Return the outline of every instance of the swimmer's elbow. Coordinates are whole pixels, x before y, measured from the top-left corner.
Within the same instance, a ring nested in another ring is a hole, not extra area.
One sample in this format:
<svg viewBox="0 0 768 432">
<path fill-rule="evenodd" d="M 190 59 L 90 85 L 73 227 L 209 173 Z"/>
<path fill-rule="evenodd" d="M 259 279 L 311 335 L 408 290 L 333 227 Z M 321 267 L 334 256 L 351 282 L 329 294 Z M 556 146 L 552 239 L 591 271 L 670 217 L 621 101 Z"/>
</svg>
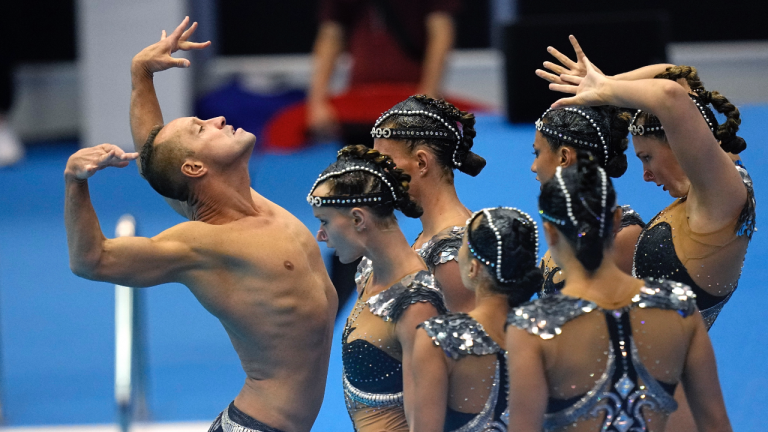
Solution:
<svg viewBox="0 0 768 432">
<path fill-rule="evenodd" d="M 90 259 L 82 257 L 78 257 L 70 256 L 70 269 L 72 273 L 79 277 L 90 280 L 99 280 L 98 275 L 99 259 Z"/>
</svg>

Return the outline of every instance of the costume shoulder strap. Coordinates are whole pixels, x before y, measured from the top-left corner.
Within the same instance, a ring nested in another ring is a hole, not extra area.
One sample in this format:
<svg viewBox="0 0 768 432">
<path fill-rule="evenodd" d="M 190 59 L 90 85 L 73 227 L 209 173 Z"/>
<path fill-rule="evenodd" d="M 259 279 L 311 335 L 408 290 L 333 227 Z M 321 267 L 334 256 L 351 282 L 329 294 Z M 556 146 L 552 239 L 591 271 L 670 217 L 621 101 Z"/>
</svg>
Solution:
<svg viewBox="0 0 768 432">
<path fill-rule="evenodd" d="M 449 358 L 456 359 L 469 355 L 479 355 L 496 354 L 501 350 L 500 346 L 487 334 L 482 325 L 466 313 L 450 313 L 432 318 L 419 325 L 418 328 L 423 328 L 432 339 L 434 344 L 441 347 Z"/>
<path fill-rule="evenodd" d="M 372 264 L 371 260 L 364 256 L 358 265 L 357 270 L 355 276 L 355 282 L 357 287 L 358 293 L 362 291 L 365 285 L 373 270 Z"/>
<path fill-rule="evenodd" d="M 430 271 L 434 272 L 435 267 L 453 260 L 457 260 L 458 255 L 458 251 L 461 245 L 466 228 L 462 226 L 454 226 L 438 233 L 425 243 L 418 251 L 419 255 L 425 260 Z"/>
<path fill-rule="evenodd" d="M 599 308 L 596 304 L 586 300 L 564 295 L 558 292 L 550 296 L 532 301 L 522 305 L 509 312 L 507 319 L 507 325 L 511 325 L 526 331 L 532 335 L 536 335 L 546 340 L 554 337 L 562 332 L 561 327 L 570 321 Z"/>
<path fill-rule="evenodd" d="M 632 299 L 633 304 L 640 308 L 653 308 L 670 310 L 674 310 L 680 313 L 683 317 L 687 317 L 694 313 L 696 309 L 696 296 L 689 286 L 682 283 L 669 280 L 658 280 L 651 278 L 645 278 L 645 286 L 641 288 L 640 293 Z"/>
<path fill-rule="evenodd" d="M 418 302 L 427 302 L 433 305 L 437 310 L 438 314 L 443 314 L 447 312 L 442 292 L 436 288 L 433 275 L 429 271 L 423 270 L 407 276 L 391 287 L 384 291 L 371 297 L 367 302 L 371 313 L 381 317 L 386 321 L 397 322 L 409 306 Z"/>
</svg>

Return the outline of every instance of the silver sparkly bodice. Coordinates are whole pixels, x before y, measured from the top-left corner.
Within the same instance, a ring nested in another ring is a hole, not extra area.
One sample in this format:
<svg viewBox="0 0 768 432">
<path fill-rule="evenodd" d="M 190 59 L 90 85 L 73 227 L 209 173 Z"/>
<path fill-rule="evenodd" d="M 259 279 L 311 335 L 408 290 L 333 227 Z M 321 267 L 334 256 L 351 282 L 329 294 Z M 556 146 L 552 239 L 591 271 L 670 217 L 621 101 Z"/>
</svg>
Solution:
<svg viewBox="0 0 768 432">
<path fill-rule="evenodd" d="M 508 381 L 506 374 L 505 352 L 485 331 L 482 325 L 466 313 L 452 313 L 432 318 L 419 325 L 418 328 L 423 328 L 432 339 L 435 345 L 441 347 L 447 356 L 455 360 L 470 356 L 497 355 L 494 367 L 495 371 L 490 393 L 481 411 L 466 423 L 451 432 L 506 432 L 509 419 L 507 407 L 508 401 Z M 451 415 L 450 409 L 445 420 Z M 505 390 L 500 390 L 503 384 Z"/>
<path fill-rule="evenodd" d="M 457 260 L 458 255 L 458 251 L 461 246 L 466 227 L 462 226 L 454 226 L 439 232 L 415 251 L 423 258 L 429 269 L 433 273 L 438 265 L 444 264 L 452 260 Z"/>
<path fill-rule="evenodd" d="M 353 319 L 347 321 L 342 338 L 342 360 L 344 365 L 342 381 L 349 411 L 371 407 L 376 408 L 402 406 L 403 401 L 402 384 L 402 364 L 375 346 L 362 339 L 348 341 L 349 334 L 355 329 Z M 440 314 L 446 312 L 442 293 L 434 285 L 434 278 L 430 272 L 423 270 L 406 276 L 386 290 L 370 297 L 363 306 L 372 314 L 381 318 L 386 322 L 396 323 L 409 306 L 418 302 L 430 302 Z M 360 264 L 355 278 L 361 293 L 372 273 L 372 262 L 364 257 Z M 371 391 L 376 388 L 382 391 Z"/>
<path fill-rule="evenodd" d="M 543 299 L 538 299 L 513 310 L 508 317 L 508 324 L 524 330 L 545 340 L 561 335 L 563 325 L 581 316 L 595 311 L 602 312 L 605 316 L 611 342 L 605 369 L 592 388 L 574 403 L 563 409 L 545 414 L 544 430 L 554 430 L 575 423 L 581 419 L 604 416 L 601 431 L 614 432 L 639 432 L 647 430 L 646 420 L 641 412 L 644 407 L 669 414 L 677 409 L 677 404 L 671 394 L 648 372 L 639 355 L 632 334 L 629 313 L 633 308 L 675 310 L 685 318 L 695 312 L 695 295 L 687 286 L 676 282 L 645 279 L 646 284 L 632 300 L 631 305 L 615 310 L 606 310 L 589 301 L 563 295 L 559 293 Z"/>
</svg>

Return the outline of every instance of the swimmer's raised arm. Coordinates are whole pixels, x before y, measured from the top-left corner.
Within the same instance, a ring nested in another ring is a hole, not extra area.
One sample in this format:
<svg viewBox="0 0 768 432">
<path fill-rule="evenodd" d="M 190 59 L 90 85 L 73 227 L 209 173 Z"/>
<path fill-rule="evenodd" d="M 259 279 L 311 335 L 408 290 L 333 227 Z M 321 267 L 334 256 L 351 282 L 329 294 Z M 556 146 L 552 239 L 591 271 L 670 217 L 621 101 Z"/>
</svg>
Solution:
<svg viewBox="0 0 768 432">
<path fill-rule="evenodd" d="M 170 55 L 178 50 L 187 51 L 193 49 L 202 49 L 210 45 L 210 41 L 199 43 L 189 42 L 188 38 L 193 34 L 197 27 L 197 21 L 187 28 L 189 17 L 185 17 L 179 26 L 168 36 L 163 29 L 160 41 L 145 48 L 133 58 L 131 66 L 131 74 L 132 88 L 130 106 L 130 122 L 132 135 L 136 152 L 140 152 L 148 137 L 150 132 L 155 126 L 164 124 L 162 113 L 156 94 L 153 81 L 154 73 L 176 67 L 186 68 L 190 66 L 189 60 L 181 58 L 174 58 Z M 191 212 L 186 204 L 178 201 L 166 199 L 169 205 L 178 213 L 186 218 L 190 219 Z M 137 164 L 140 172 L 142 164 Z"/>
<path fill-rule="evenodd" d="M 132 59 L 131 70 L 132 89 L 130 107 L 130 120 L 131 130 L 136 151 L 140 152 L 152 128 L 163 123 L 163 117 L 154 87 L 153 80 L 154 73 L 177 67 L 185 68 L 191 66 L 188 59 L 170 57 L 171 54 L 179 50 L 186 51 L 194 49 L 202 49 L 210 45 L 210 41 L 199 43 L 190 42 L 188 39 L 198 27 L 196 22 L 187 28 L 189 17 L 185 17 L 179 26 L 168 36 L 163 29 L 160 41 L 145 48 Z"/>
<path fill-rule="evenodd" d="M 110 144 L 82 149 L 71 156 L 64 171 L 66 192 L 65 199 L 65 219 L 71 268 L 74 273 L 87 279 L 110 282 L 128 286 L 143 287 L 179 280 L 183 271 L 194 267 L 198 260 L 190 247 L 180 240 L 185 230 L 182 224 L 153 238 L 127 237 L 108 239 L 104 236 L 90 199 L 87 179 L 100 170 L 109 167 L 125 167 L 138 157 L 138 153 L 126 153 L 118 147 Z"/>
</svg>

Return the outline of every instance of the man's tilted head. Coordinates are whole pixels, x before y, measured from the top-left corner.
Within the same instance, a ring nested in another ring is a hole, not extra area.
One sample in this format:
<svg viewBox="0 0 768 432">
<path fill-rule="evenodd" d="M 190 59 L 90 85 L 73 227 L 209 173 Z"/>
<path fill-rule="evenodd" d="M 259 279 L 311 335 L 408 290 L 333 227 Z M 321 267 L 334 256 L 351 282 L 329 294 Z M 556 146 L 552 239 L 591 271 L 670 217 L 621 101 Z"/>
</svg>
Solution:
<svg viewBox="0 0 768 432">
<path fill-rule="evenodd" d="M 194 156 L 194 152 L 183 147 L 176 136 L 170 136 L 161 141 L 157 141 L 157 136 L 163 129 L 164 125 L 158 125 L 152 129 L 141 151 L 140 160 L 143 176 L 156 191 L 163 196 L 174 200 L 187 201 L 189 197 L 189 181 L 182 173 L 181 168 L 187 157 Z"/>
<path fill-rule="evenodd" d="M 185 117 L 174 120 L 163 126 L 157 126 L 151 132 L 141 152 L 142 174 L 156 191 L 165 197 L 186 202 L 190 198 L 192 179 L 202 178 L 212 172 L 218 176 L 231 174 L 238 171 L 238 167 L 247 171 L 247 164 L 256 141 L 255 135 L 240 129 L 235 129 L 226 123 L 225 117 L 218 117 L 207 120 L 202 120 L 195 117 Z"/>
</svg>

